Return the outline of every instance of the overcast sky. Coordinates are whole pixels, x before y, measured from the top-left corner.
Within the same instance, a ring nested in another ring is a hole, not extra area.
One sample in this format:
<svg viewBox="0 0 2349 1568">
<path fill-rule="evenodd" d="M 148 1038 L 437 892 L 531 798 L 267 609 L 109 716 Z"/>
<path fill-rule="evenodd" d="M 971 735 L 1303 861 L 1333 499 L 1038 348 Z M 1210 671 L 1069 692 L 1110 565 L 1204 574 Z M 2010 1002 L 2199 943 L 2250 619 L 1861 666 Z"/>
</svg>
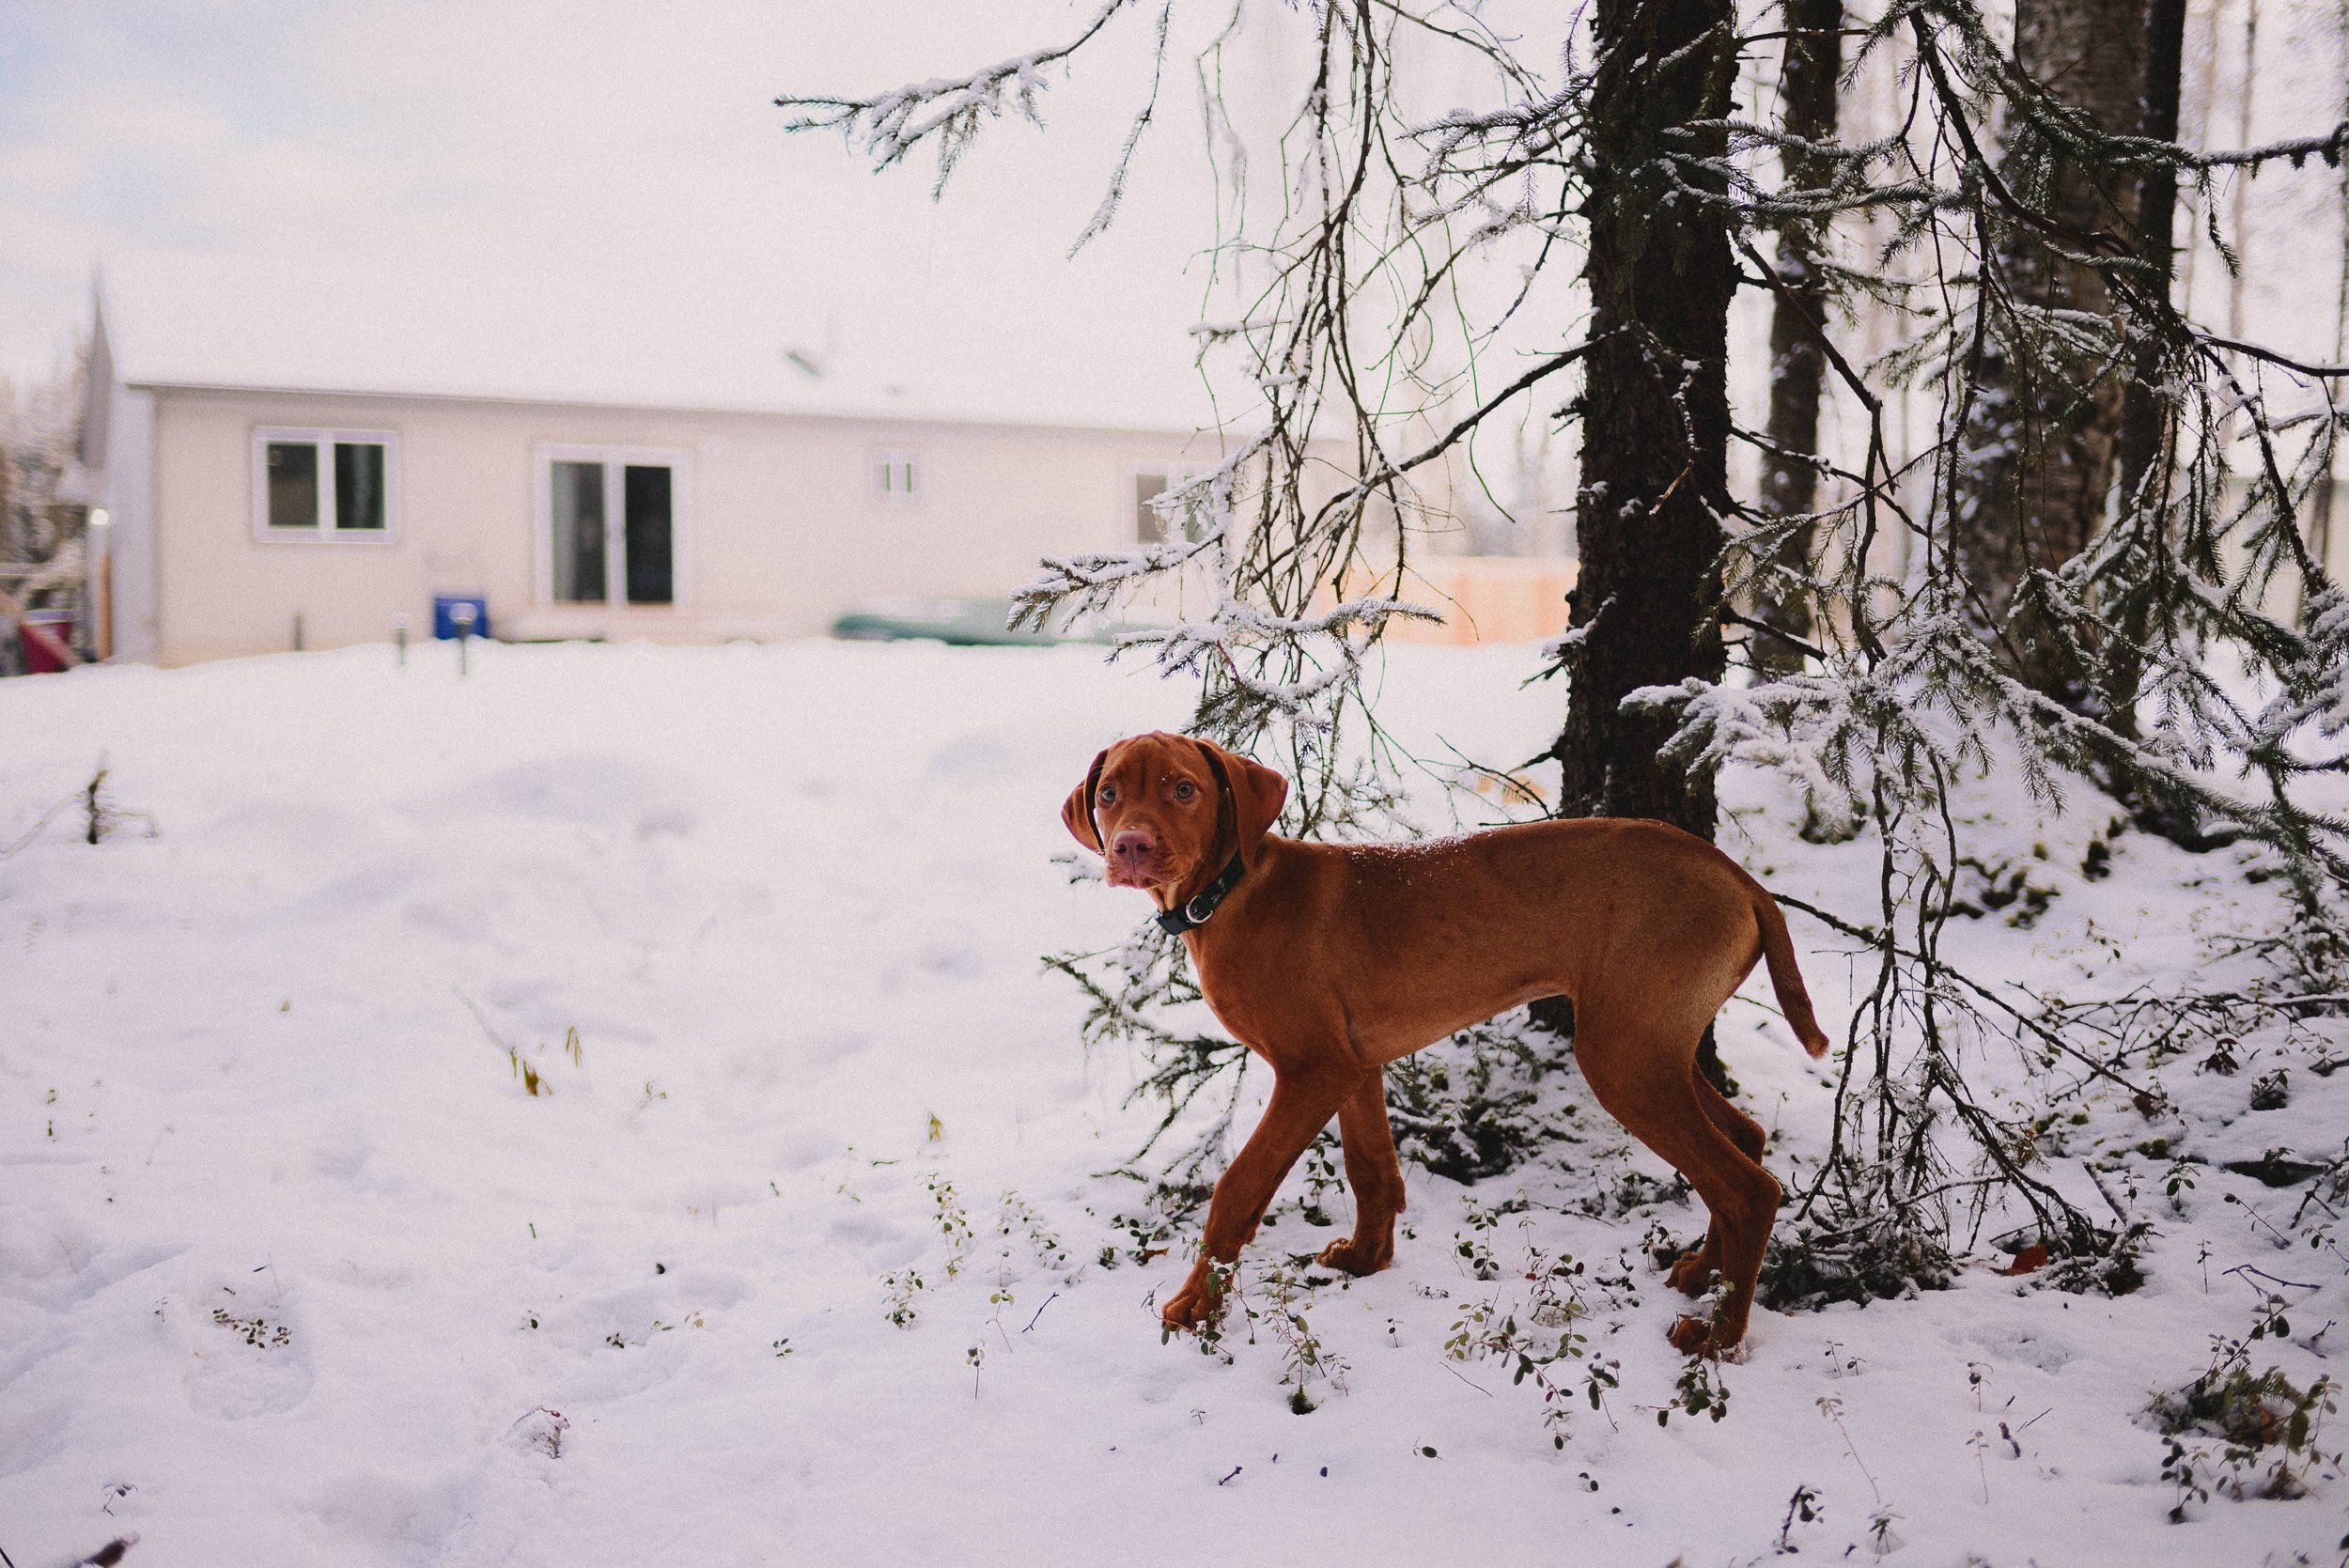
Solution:
<svg viewBox="0 0 2349 1568">
<path fill-rule="evenodd" d="M 0 374 L 41 373 L 86 319 L 91 269 L 103 265 L 126 366 L 145 376 L 781 404 L 798 400 L 1152 424 L 1205 422 L 1213 412 L 1190 364 L 1190 324 L 1237 308 L 1203 299 L 1212 204 L 1183 39 L 1118 226 L 1072 263 L 1064 257 L 1094 209 L 1145 78 L 1151 7 L 1121 19 L 1045 101 L 1051 130 L 997 124 L 936 206 L 927 160 L 878 178 L 832 135 L 786 135 L 778 91 L 869 90 L 968 69 L 1071 36 L 1096 0 L 8 0 L 0 33 Z M 2337 175 L 2314 166 L 2263 175 L 2249 217 L 2245 325 L 2310 353 L 2331 349 L 2341 252 Z M 2341 61 L 2330 0 L 2265 7 L 2255 138 L 2319 130 L 2340 115 Z M 2188 50 L 2189 137 L 2234 143 L 2246 0 L 2198 0 Z M 1240 100 L 1292 104 L 1310 60 L 1277 27 L 1292 8 L 1266 0 L 1237 57 Z M 2197 308 L 2219 320 L 2232 309 L 2215 264 L 2194 279 Z M 817 385 L 783 358 L 794 348 L 828 365 Z M 1429 104 L 1473 85 L 1438 77 Z M 1196 26 L 1221 19 L 1217 5 L 1181 11 Z"/>
<path fill-rule="evenodd" d="M 786 135 L 777 91 L 869 89 L 962 70 L 1065 38 L 1092 8 L 1027 0 L 855 4 L 825 0 L 366 0 L 360 4 L 278 0 L 15 0 L 0 47 L 0 372 L 45 370 L 85 318 L 91 269 L 102 264 L 131 365 L 146 374 L 418 382 L 529 392 L 560 361 L 677 368 L 680 389 L 708 380 L 693 365 L 757 362 L 790 382 L 781 354 L 798 347 L 926 406 L 966 405 L 990 384 L 1022 406 L 1112 416 L 1168 410 L 1205 418 L 1185 330 L 1200 316 L 1207 200 L 1190 82 L 1173 83 L 1118 226 L 1072 264 L 1065 254 L 1093 210 L 1142 87 L 1149 17 L 1128 19 L 1047 102 L 1051 132 L 1001 123 L 934 206 L 928 161 L 878 178 L 832 134 Z"/>
</svg>

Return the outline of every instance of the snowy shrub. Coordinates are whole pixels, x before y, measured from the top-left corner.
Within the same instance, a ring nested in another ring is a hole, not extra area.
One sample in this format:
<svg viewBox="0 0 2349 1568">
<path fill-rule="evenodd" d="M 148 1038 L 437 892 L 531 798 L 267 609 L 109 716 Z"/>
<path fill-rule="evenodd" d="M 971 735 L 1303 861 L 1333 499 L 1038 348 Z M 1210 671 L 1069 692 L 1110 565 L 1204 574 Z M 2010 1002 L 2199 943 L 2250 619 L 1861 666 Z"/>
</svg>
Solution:
<svg viewBox="0 0 2349 1568">
<path fill-rule="evenodd" d="M 1111 1220 L 1112 1231 L 1124 1240 L 1104 1244 L 1097 1258 L 1103 1267 L 1112 1268 L 1126 1261 L 1141 1265 L 1174 1250 L 1179 1237 L 1189 1234 L 1190 1221 L 1210 1199 L 1213 1188 L 1204 1183 L 1161 1182 L 1150 1184 L 1139 1208 L 1116 1213 Z"/>
<path fill-rule="evenodd" d="M 974 1241 L 973 1228 L 951 1182 L 942 1173 L 932 1172 L 925 1176 L 923 1186 L 931 1197 L 934 1212 L 933 1224 L 951 1249 L 943 1265 L 946 1277 L 951 1280 L 958 1276 Z"/>
<path fill-rule="evenodd" d="M 1007 1262 L 1011 1254 L 1010 1242 L 1016 1237 L 1025 1239 L 1035 1265 L 1055 1273 L 1065 1273 L 1069 1267 L 1069 1253 L 1059 1236 L 1048 1227 L 1036 1211 L 1014 1191 L 1006 1190 L 999 1200 L 995 1231 L 1004 1240 L 1003 1256 Z"/>
<path fill-rule="evenodd" d="M 2211 1365 L 2186 1386 L 2157 1392 L 2146 1410 L 2167 1440 L 2161 1477 L 2178 1489 L 2170 1520 L 2183 1523 L 2190 1504 L 2214 1496 L 2283 1498 L 2302 1496 L 2314 1475 L 2338 1475 L 2343 1457 L 2320 1446 L 2325 1418 L 2337 1412 L 2339 1387 L 2329 1374 L 2320 1375 L 2304 1389 L 2275 1366 L 2253 1374 L 2248 1342 L 2267 1335 L 2287 1336 L 2290 1327 L 2274 1303 L 2245 1340 L 2216 1338 Z"/>
<path fill-rule="evenodd" d="M 1676 1383 L 1676 1398 L 1674 1404 L 1657 1408 L 1657 1426 L 1667 1426 L 1674 1408 L 1690 1416 L 1704 1415 L 1717 1422 L 1724 1420 L 1729 1410 L 1730 1393 L 1717 1359 L 1701 1355 L 1688 1357 Z"/>
<path fill-rule="evenodd" d="M 900 1328 L 910 1327 L 920 1315 L 914 1300 L 926 1286 L 918 1272 L 910 1267 L 884 1274 L 881 1281 L 887 1321 Z"/>
<path fill-rule="evenodd" d="M 1896 1215 L 1887 1215 L 1875 1224 L 1860 1223 L 1835 1230 L 1811 1223 L 1779 1227 L 1772 1236 L 1758 1284 L 1759 1301 L 1774 1310 L 1820 1309 L 1831 1303 L 1895 1299 L 1949 1286 L 1956 1265 L 1938 1234 L 1906 1223 Z"/>
<path fill-rule="evenodd" d="M 2050 1286 L 2074 1294 L 2092 1293 L 2117 1296 L 2132 1294 L 2144 1284 L 2146 1277 L 2139 1263 L 2152 1226 L 2139 1219 L 2113 1231 L 2096 1228 L 2094 1248 L 2084 1253 L 2058 1258 L 2042 1276 Z"/>
<path fill-rule="evenodd" d="M 1330 1351 L 1314 1329 L 1306 1314 L 1315 1280 L 1299 1275 L 1284 1263 L 1263 1270 L 1256 1279 L 1260 1294 L 1252 1299 L 1236 1291 L 1234 1298 L 1252 1327 L 1262 1322 L 1282 1350 L 1282 1381 L 1290 1390 L 1288 1405 L 1294 1414 L 1310 1414 L 1318 1406 L 1311 1391 L 1316 1382 L 1344 1392 L 1347 1363 Z"/>
<path fill-rule="evenodd" d="M 1467 1186 L 1502 1174 L 1547 1150 L 1556 1128 L 1541 1110 L 1538 1087 L 1546 1076 L 1565 1067 L 1557 1037 L 1531 1024 L 1522 1013 L 1510 1013 L 1391 1064 L 1386 1072 L 1388 1110 L 1400 1156 L 1437 1174 Z"/>
</svg>

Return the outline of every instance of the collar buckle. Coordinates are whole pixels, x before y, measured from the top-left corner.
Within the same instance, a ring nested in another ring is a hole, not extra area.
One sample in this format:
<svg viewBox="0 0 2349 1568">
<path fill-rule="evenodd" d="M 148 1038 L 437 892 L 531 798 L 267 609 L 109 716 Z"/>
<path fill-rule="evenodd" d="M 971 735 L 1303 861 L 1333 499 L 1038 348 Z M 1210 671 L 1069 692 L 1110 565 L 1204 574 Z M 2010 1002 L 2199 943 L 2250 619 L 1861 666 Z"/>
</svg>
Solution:
<svg viewBox="0 0 2349 1568">
<path fill-rule="evenodd" d="M 1175 908 L 1160 912 L 1155 920 L 1170 935 L 1179 936 L 1205 925 L 1245 874 L 1245 865 L 1237 849 L 1224 867 L 1206 889 Z"/>
</svg>

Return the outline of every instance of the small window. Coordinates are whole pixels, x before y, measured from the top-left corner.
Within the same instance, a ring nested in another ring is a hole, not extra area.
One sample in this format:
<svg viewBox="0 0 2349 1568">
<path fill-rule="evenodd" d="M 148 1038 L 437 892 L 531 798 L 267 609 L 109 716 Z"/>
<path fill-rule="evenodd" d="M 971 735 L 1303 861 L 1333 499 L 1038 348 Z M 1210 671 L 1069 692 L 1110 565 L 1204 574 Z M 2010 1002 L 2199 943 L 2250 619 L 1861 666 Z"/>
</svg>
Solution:
<svg viewBox="0 0 2349 1568">
<path fill-rule="evenodd" d="M 338 535 L 383 536 L 390 529 L 393 509 L 390 491 L 392 437 L 388 433 L 304 430 L 264 430 L 256 435 L 259 527 L 265 537 L 316 539 Z"/>
<path fill-rule="evenodd" d="M 874 492 L 877 499 L 893 504 L 909 505 L 918 499 L 919 467 L 917 454 L 900 450 L 875 453 L 872 463 Z"/>
<path fill-rule="evenodd" d="M 384 446 L 381 443 L 336 441 L 334 445 L 336 527 L 382 531 L 385 526 L 384 487 Z"/>
<path fill-rule="evenodd" d="M 315 443 L 272 442 L 267 444 L 268 489 L 268 525 L 272 528 L 315 528 L 319 524 L 318 448 Z"/>
<path fill-rule="evenodd" d="M 560 455 L 545 454 L 543 533 L 548 598 L 556 603 L 666 606 L 677 603 L 677 460 L 664 454 L 567 448 Z"/>
<path fill-rule="evenodd" d="M 1179 472 L 1155 471 L 1137 473 L 1135 476 L 1133 530 L 1136 542 L 1147 545 L 1167 543 L 1169 538 L 1168 519 L 1152 502 L 1169 489 L 1187 483 L 1191 476 Z M 1181 533 L 1184 540 L 1195 542 L 1204 536 L 1204 528 L 1197 517 L 1186 511 L 1179 514 L 1182 518 Z"/>
</svg>

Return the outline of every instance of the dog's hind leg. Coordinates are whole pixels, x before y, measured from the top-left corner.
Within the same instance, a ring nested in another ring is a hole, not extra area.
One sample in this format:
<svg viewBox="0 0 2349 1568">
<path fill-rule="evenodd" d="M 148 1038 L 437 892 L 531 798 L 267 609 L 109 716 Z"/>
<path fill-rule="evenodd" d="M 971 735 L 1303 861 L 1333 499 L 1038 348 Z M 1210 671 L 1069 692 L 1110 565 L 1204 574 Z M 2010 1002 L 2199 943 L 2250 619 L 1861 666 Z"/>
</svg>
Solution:
<svg viewBox="0 0 2349 1568">
<path fill-rule="evenodd" d="M 1781 1194 L 1779 1185 L 1716 1121 L 1698 1093 L 1693 1037 L 1672 1039 L 1650 1030 L 1601 1029 L 1586 1017 L 1575 1049 L 1585 1077 L 1602 1105 L 1644 1144 L 1684 1174 L 1707 1205 L 1727 1295 L 1712 1323 L 1685 1315 L 1674 1323 L 1668 1337 L 1685 1354 L 1718 1354 L 1734 1348 L 1745 1335 L 1762 1260 Z"/>
<path fill-rule="evenodd" d="M 1768 1137 L 1760 1125 L 1732 1103 L 1699 1071 L 1694 1076 L 1697 1097 L 1708 1117 L 1748 1158 L 1759 1164 Z M 1703 1295 L 1720 1267 L 1721 1234 L 1719 1224 L 1709 1222 L 1705 1237 L 1700 1247 L 1684 1254 L 1671 1265 L 1667 1281 L 1672 1287 L 1690 1296 Z"/>
<path fill-rule="evenodd" d="M 1764 1127 L 1729 1099 L 1700 1073 L 1693 1079 L 1698 1097 L 1708 1117 L 1750 1160 L 1759 1163 L 1766 1147 L 1767 1134 Z"/>
</svg>

